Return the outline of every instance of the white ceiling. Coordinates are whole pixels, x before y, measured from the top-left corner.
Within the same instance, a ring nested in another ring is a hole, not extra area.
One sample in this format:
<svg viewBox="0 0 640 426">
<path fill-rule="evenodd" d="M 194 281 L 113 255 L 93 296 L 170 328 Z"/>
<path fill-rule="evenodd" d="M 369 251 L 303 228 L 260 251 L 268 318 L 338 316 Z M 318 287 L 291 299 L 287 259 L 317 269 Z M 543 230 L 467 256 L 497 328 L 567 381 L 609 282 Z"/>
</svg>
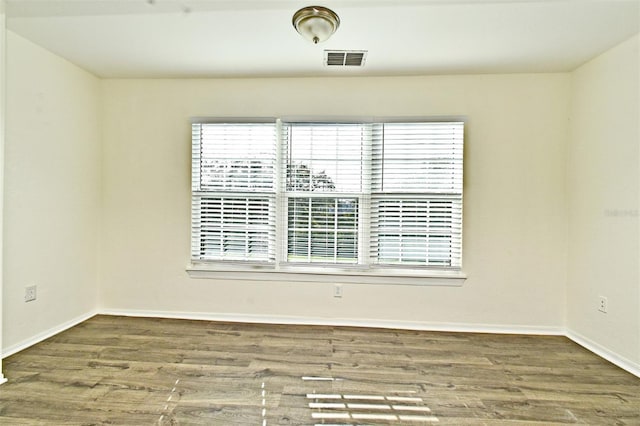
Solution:
<svg viewBox="0 0 640 426">
<path fill-rule="evenodd" d="M 115 78 L 138 77 L 236 77 L 259 76 L 387 75 L 537 72 L 558 72 L 569 71 L 640 31 L 640 0 L 342 0 L 311 1 L 285 0 L 7 0 L 7 27 L 12 31 L 44 47 L 101 77 Z M 325 43 L 314 45 L 301 38 L 292 27 L 291 18 L 296 9 L 314 4 L 331 8 L 340 16 L 341 24 L 337 32 Z M 365 67 L 353 69 L 328 68 L 323 65 L 324 49 L 368 50 Z"/>
</svg>

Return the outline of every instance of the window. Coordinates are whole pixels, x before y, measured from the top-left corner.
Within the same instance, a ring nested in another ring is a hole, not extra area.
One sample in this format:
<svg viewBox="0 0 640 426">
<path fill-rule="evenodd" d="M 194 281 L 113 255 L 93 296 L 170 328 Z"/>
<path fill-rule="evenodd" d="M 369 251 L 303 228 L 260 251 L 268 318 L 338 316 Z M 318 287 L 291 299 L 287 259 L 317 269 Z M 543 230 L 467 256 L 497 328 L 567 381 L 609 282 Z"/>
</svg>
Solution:
<svg viewBox="0 0 640 426">
<path fill-rule="evenodd" d="M 275 238 L 275 212 L 276 124 L 242 124 L 220 125 L 193 124 L 192 177 L 192 258 L 199 260 L 222 260 L 275 262 L 274 242 Z"/>
<path fill-rule="evenodd" d="M 359 260 L 358 242 L 360 225 L 359 208 L 363 194 L 363 152 L 371 133 L 364 124 L 305 124 L 293 123 L 283 126 L 282 136 L 283 166 L 286 171 L 286 185 L 284 193 L 287 201 L 287 262 L 347 264 L 357 264 Z"/>
<path fill-rule="evenodd" d="M 281 271 L 293 269 L 304 272 L 304 265 L 363 271 L 403 269 L 418 269 L 460 271 L 462 259 L 463 122 L 355 123 L 311 123 L 283 122 L 279 121 L 268 123 L 193 123 L 192 224 L 192 261 L 196 263 L 216 262 L 250 264 Z"/>
<path fill-rule="evenodd" d="M 372 250 L 374 262 L 381 264 L 418 265 L 461 268 L 462 214 L 462 188 L 463 128 L 462 123 L 384 123 L 383 128 L 383 137 L 374 147 L 372 162 L 373 177 L 372 194 Z"/>
</svg>

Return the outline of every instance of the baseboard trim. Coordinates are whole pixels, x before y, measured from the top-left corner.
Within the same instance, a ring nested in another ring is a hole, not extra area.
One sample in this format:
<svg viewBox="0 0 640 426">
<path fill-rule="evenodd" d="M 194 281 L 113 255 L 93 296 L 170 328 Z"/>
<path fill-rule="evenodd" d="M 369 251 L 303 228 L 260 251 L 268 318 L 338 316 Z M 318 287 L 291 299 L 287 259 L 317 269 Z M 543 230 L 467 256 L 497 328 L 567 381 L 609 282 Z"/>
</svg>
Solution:
<svg viewBox="0 0 640 426">
<path fill-rule="evenodd" d="M 564 335 L 564 329 L 560 327 L 545 327 L 535 326 L 480 324 L 400 321 L 386 320 L 328 318 L 314 317 L 282 316 L 235 314 L 202 313 L 167 311 L 121 310 L 105 309 L 99 312 L 99 314 L 120 316 L 181 319 L 247 323 L 273 324 L 308 325 L 340 326 L 428 331 L 483 333 L 508 334 L 545 335 Z"/>
<path fill-rule="evenodd" d="M 640 364 L 634 362 L 613 352 L 581 334 L 569 329 L 567 329 L 565 333 L 566 337 L 595 354 L 634 375 L 640 378 Z"/>
<path fill-rule="evenodd" d="M 5 348 L 2 351 L 2 357 L 3 359 L 27 348 L 43 341 L 59 333 L 77 325 L 96 315 L 99 311 L 94 310 L 53 327 L 32 337 Z"/>
</svg>

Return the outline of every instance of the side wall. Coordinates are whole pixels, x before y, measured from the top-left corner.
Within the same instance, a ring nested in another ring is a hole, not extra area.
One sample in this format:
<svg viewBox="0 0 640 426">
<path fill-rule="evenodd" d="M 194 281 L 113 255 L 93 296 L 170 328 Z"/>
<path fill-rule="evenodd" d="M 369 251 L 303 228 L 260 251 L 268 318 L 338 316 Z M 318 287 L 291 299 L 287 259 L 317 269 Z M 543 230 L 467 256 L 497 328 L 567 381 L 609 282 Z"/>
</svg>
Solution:
<svg viewBox="0 0 640 426">
<path fill-rule="evenodd" d="M 4 250 L 3 243 L 3 238 L 4 228 L 2 225 L 3 221 L 4 209 L 3 195 L 4 191 L 4 162 L 5 140 L 5 127 L 6 69 L 6 5 L 4 0 L 0 0 L 0 384 L 4 383 L 8 380 L 4 376 L 2 366 L 3 350 L 2 341 L 3 305 L 2 307 L 3 287 L 3 280 L 2 273 L 3 269 L 2 254 Z"/>
<path fill-rule="evenodd" d="M 105 312 L 246 320 L 296 321 L 375 324 L 437 328 L 562 332 L 565 315 L 566 248 L 565 155 L 570 81 L 567 74 L 509 75 L 420 77 L 184 80 L 104 80 L 104 238 L 102 247 L 103 271 L 99 299 Z M 463 287 L 398 286 L 390 279 L 387 285 L 344 284 L 342 299 L 332 298 L 332 283 L 189 279 L 184 269 L 189 261 L 190 197 L 190 117 L 280 117 L 285 116 L 425 116 L 466 116 L 464 236 L 464 269 L 469 277 Z"/>
<path fill-rule="evenodd" d="M 101 171 L 99 123 L 100 83 L 96 77 L 11 32 L 7 32 L 7 89 L 4 233 L 4 295 L 3 314 L 4 320 L 3 341 L 6 355 L 95 311 L 97 300 L 97 253 L 100 216 Z M 28 303 L 24 302 L 25 286 L 37 285 L 37 300 Z"/>
<path fill-rule="evenodd" d="M 639 228 L 640 160 L 640 75 L 639 36 L 636 36 L 577 69 L 573 75 L 570 135 L 568 156 L 569 233 L 568 293 L 568 329 L 579 340 L 605 355 L 610 354 L 628 364 L 640 374 L 640 233 Z M 599 295 L 607 298 L 609 311 L 605 314 L 598 311 Z"/>
</svg>

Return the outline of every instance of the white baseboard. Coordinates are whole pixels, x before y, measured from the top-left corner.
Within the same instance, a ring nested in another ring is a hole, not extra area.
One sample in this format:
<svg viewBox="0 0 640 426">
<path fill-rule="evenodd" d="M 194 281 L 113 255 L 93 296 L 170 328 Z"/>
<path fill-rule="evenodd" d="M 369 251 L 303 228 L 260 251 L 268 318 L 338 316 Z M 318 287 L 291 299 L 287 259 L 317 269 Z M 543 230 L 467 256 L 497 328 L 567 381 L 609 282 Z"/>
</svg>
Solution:
<svg viewBox="0 0 640 426">
<path fill-rule="evenodd" d="M 640 378 L 640 364 L 634 362 L 613 352 L 588 338 L 572 330 L 567 329 L 565 334 L 568 338 L 592 352 L 619 367 Z"/>
<path fill-rule="evenodd" d="M 5 358 L 25 349 L 59 333 L 79 324 L 96 315 L 97 311 L 94 310 L 67 321 L 29 338 L 8 347 L 2 349 L 2 358 Z"/>
<path fill-rule="evenodd" d="M 259 315 L 202 313 L 166 311 L 123 310 L 106 309 L 99 312 L 100 314 L 136 317 L 147 317 L 181 319 L 247 323 L 274 324 L 309 325 L 340 326 L 430 331 L 512 334 L 543 335 L 564 335 L 564 329 L 560 327 L 548 327 L 534 326 L 481 324 L 401 321 L 389 320 L 357 319 L 326 318 L 318 317 L 279 316 Z"/>
</svg>

